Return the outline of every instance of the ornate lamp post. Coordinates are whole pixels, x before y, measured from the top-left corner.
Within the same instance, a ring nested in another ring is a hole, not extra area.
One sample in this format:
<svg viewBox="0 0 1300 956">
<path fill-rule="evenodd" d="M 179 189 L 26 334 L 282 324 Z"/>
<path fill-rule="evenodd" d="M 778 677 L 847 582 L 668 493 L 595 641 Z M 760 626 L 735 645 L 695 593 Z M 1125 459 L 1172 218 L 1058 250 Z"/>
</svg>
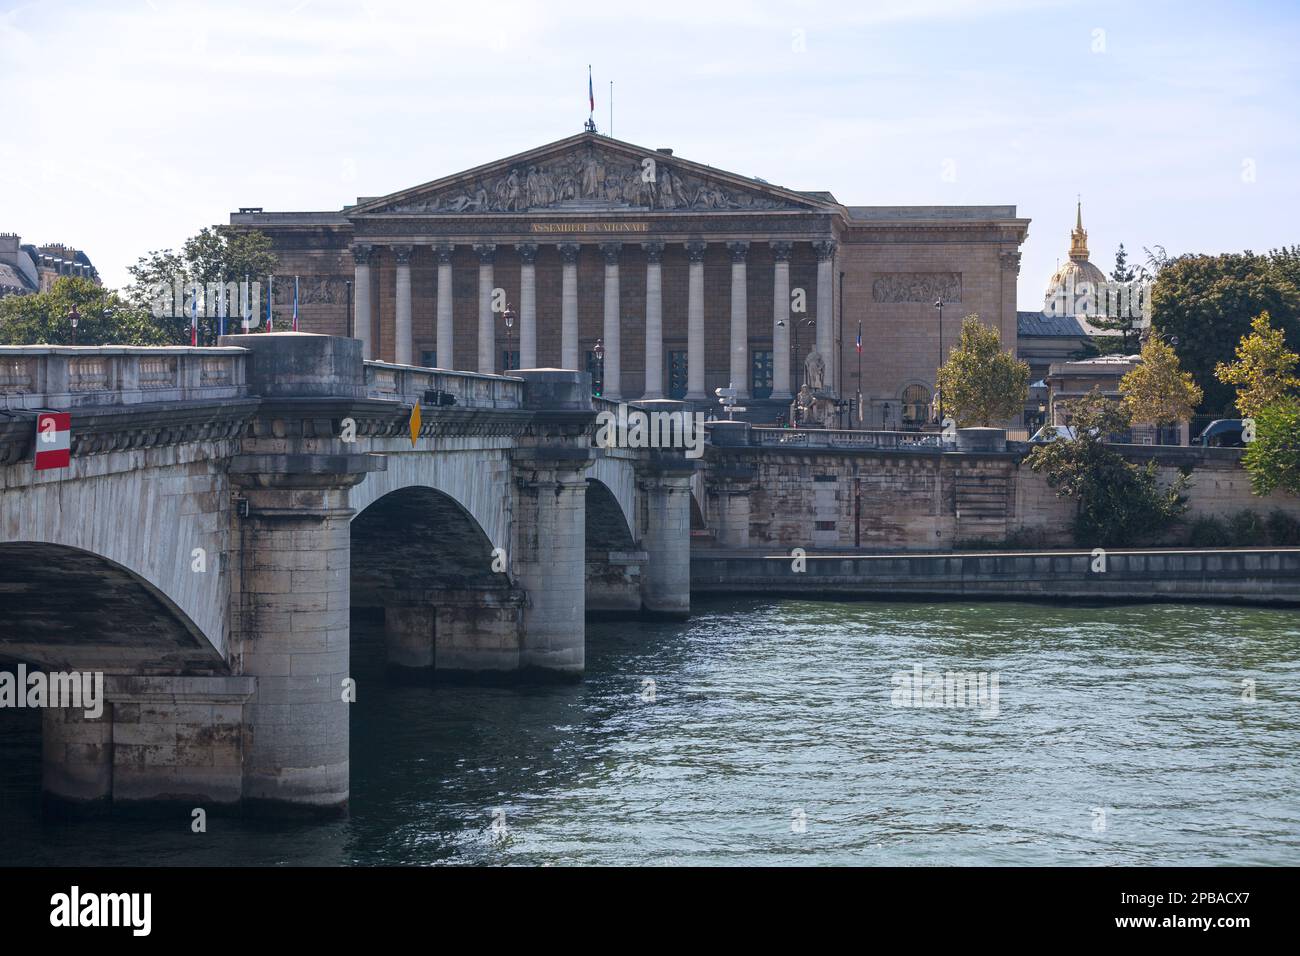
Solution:
<svg viewBox="0 0 1300 956">
<path fill-rule="evenodd" d="M 938 314 L 938 325 L 939 361 L 936 370 L 936 385 L 938 416 L 938 423 L 942 429 L 944 417 L 942 393 L 938 383 L 938 370 L 944 364 L 943 339 L 943 311 L 944 301 L 941 295 L 934 304 Z"/>
<path fill-rule="evenodd" d="M 71 324 L 72 336 L 72 345 L 77 345 L 77 332 L 80 319 L 80 314 L 75 304 L 73 304 L 68 315 Z"/>
<path fill-rule="evenodd" d="M 598 372 L 600 383 L 598 388 L 593 390 L 593 394 L 600 396 L 603 392 L 603 376 L 604 354 L 603 340 L 598 338 L 593 348 L 593 353 L 596 359 Z"/>
<path fill-rule="evenodd" d="M 508 372 L 511 352 L 512 330 L 516 314 L 511 304 L 508 301 L 502 315 L 506 330 L 507 345 L 506 352 L 506 360 L 503 364 L 503 370 Z"/>
</svg>

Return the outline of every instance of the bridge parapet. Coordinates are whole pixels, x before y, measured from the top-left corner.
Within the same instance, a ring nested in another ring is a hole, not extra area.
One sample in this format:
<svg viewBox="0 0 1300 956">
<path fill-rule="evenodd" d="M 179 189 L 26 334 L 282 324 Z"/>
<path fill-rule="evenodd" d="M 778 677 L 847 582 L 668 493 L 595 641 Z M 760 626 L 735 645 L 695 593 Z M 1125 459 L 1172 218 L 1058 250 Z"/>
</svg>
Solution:
<svg viewBox="0 0 1300 956">
<path fill-rule="evenodd" d="M 410 404 L 418 400 L 426 404 L 426 393 L 435 392 L 454 401 L 454 407 L 481 409 L 518 409 L 523 407 L 524 382 L 519 378 L 400 365 L 377 361 L 366 361 L 365 366 L 365 380 L 367 396 L 374 399 L 395 400 Z"/>
<path fill-rule="evenodd" d="M 247 397 L 245 348 L 133 347 L 0 346 L 0 409 L 62 409 L 200 400 L 215 401 Z"/>
</svg>

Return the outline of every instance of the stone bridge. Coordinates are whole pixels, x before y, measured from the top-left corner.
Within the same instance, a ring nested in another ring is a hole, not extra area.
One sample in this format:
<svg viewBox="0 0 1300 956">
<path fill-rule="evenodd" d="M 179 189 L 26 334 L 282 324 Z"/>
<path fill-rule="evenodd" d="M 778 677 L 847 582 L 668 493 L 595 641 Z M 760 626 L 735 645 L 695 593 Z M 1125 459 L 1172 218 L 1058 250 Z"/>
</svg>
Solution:
<svg viewBox="0 0 1300 956">
<path fill-rule="evenodd" d="M 589 376 L 562 369 L 523 370 L 506 377 L 363 362 L 357 340 L 292 333 L 226 336 L 218 348 L 0 347 L 0 661 L 53 671 L 103 671 L 108 705 L 96 720 L 74 708 L 46 709 L 43 718 L 43 790 L 60 807 L 169 801 L 257 810 L 340 812 L 348 803 L 350 619 L 354 607 L 382 608 L 389 666 L 426 673 L 520 672 L 572 679 L 583 673 L 586 611 L 688 614 L 691 461 L 681 451 L 597 448 Z M 72 464 L 61 469 L 34 471 L 35 419 L 41 411 L 70 411 Z"/>
</svg>

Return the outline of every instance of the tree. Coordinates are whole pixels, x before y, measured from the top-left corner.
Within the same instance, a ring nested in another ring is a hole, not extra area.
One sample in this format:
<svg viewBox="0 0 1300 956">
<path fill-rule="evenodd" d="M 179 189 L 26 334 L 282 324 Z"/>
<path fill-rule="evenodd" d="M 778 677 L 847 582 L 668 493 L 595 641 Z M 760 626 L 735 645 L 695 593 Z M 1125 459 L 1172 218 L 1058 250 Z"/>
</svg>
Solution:
<svg viewBox="0 0 1300 956">
<path fill-rule="evenodd" d="M 255 281 L 263 281 L 278 267 L 270 237 L 257 230 L 245 231 L 222 225 L 204 228 L 196 235 L 186 240 L 179 253 L 169 249 L 152 251 L 128 268 L 133 280 L 126 294 L 136 308 L 157 312 L 160 302 L 168 303 L 165 313 L 155 318 L 170 344 L 188 344 L 190 340 L 190 316 L 177 314 L 171 302 L 178 279 L 183 287 L 189 283 L 242 282 L 246 276 Z M 201 329 L 212 328 L 211 338 L 215 341 L 215 321 L 205 317 L 201 306 L 199 318 Z"/>
<path fill-rule="evenodd" d="M 126 302 L 115 292 L 103 288 L 87 278 L 69 276 L 58 279 L 48 291 L 27 295 L 13 295 L 0 300 L 0 345 L 71 345 L 73 340 L 70 314 L 75 306 L 78 314 L 77 345 L 156 345 L 167 344 L 166 335 L 149 313 Z"/>
<path fill-rule="evenodd" d="M 1231 364 L 1221 363 L 1216 366 L 1216 378 L 1220 381 L 1237 387 L 1236 408 L 1245 416 L 1255 416 L 1265 407 L 1273 404 L 1300 386 L 1300 378 L 1293 373 L 1300 362 L 1300 354 L 1287 348 L 1283 331 L 1272 327 L 1269 313 L 1265 310 L 1252 321 L 1252 333 L 1241 340 L 1236 349 L 1237 360 Z"/>
<path fill-rule="evenodd" d="M 1110 297 L 1102 294 L 1102 290 L 1098 290 L 1098 304 L 1107 303 L 1106 313 L 1088 316 L 1089 324 L 1105 332 L 1118 334 L 1095 335 L 1091 337 L 1090 346 L 1086 351 L 1088 356 L 1108 354 L 1128 355 L 1132 352 L 1138 330 L 1137 320 L 1133 314 L 1125 314 L 1122 309 L 1114 308 Z M 1131 294 L 1139 274 L 1128 262 L 1128 255 L 1122 242 L 1116 253 L 1114 267 L 1109 279 L 1118 286 L 1127 287 Z"/>
<path fill-rule="evenodd" d="M 1251 478 L 1252 492 L 1263 497 L 1278 488 L 1294 495 L 1300 495 L 1300 399 L 1295 396 L 1285 396 L 1257 409 L 1254 414 L 1255 438 L 1247 446 L 1242 461 Z"/>
<path fill-rule="evenodd" d="M 1159 426 L 1188 421 L 1203 399 L 1203 394 L 1189 373 L 1183 371 L 1173 348 L 1156 335 L 1151 335 L 1141 349 L 1141 363 L 1122 378 L 1119 387 L 1123 397 L 1122 401 L 1131 421 Z"/>
<path fill-rule="evenodd" d="M 1155 460 L 1140 468 L 1105 443 L 1106 436 L 1125 429 L 1129 420 L 1123 407 L 1095 390 L 1067 406 L 1076 437 L 1059 438 L 1034 448 L 1026 460 L 1034 472 L 1043 474 L 1059 496 L 1072 498 L 1077 502 L 1073 528 L 1075 542 L 1084 547 L 1114 547 L 1144 542 L 1167 531 L 1187 510 L 1185 491 L 1190 479 L 1181 475 L 1166 489 L 1159 485 Z"/>
<path fill-rule="evenodd" d="M 1282 331 L 1291 350 L 1300 350 L 1300 246 L 1259 255 L 1249 252 L 1209 256 L 1184 256 L 1168 261 L 1158 273 L 1152 293 L 1152 326 L 1159 332 L 1179 340 L 1176 350 L 1181 362 L 1204 392 L 1203 410 L 1218 415 L 1229 413 L 1235 396 L 1232 387 L 1214 376 L 1218 364 L 1231 361 L 1238 343 L 1250 330 L 1253 318 L 1266 310 Z"/>
<path fill-rule="evenodd" d="M 938 384 L 945 406 L 959 426 L 983 425 L 988 426 L 1010 419 L 1022 412 L 1028 391 L 1030 366 L 1002 350 L 998 331 L 982 323 L 976 314 L 964 318 L 958 345 L 950 352 L 947 362 L 938 370 Z"/>
</svg>

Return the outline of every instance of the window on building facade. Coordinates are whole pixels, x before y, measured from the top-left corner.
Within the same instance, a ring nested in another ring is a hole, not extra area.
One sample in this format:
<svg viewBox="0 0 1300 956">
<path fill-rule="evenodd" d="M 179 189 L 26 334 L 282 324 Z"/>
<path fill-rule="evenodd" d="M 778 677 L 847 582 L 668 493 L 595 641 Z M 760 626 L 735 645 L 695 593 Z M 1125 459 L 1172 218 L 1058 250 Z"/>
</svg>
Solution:
<svg viewBox="0 0 1300 956">
<path fill-rule="evenodd" d="M 684 399 L 688 391 L 688 352 L 684 350 L 671 350 L 668 354 L 668 397 L 677 400 Z"/>
<path fill-rule="evenodd" d="M 422 367 L 433 368 L 437 368 L 436 354 L 436 350 L 421 350 L 421 363 Z"/>
<path fill-rule="evenodd" d="M 519 350 L 502 350 L 502 366 L 503 370 L 510 370 L 519 368 Z"/>
<path fill-rule="evenodd" d="M 929 408 L 931 400 L 931 393 L 929 389 L 922 385 L 913 384 L 904 389 L 902 397 L 902 418 L 904 426 L 916 427 L 925 423 L 929 417 Z"/>
<path fill-rule="evenodd" d="M 774 363 L 772 350 L 754 350 L 751 354 L 751 373 L 750 394 L 757 399 L 765 399 L 771 396 L 773 388 L 773 373 Z"/>
</svg>

